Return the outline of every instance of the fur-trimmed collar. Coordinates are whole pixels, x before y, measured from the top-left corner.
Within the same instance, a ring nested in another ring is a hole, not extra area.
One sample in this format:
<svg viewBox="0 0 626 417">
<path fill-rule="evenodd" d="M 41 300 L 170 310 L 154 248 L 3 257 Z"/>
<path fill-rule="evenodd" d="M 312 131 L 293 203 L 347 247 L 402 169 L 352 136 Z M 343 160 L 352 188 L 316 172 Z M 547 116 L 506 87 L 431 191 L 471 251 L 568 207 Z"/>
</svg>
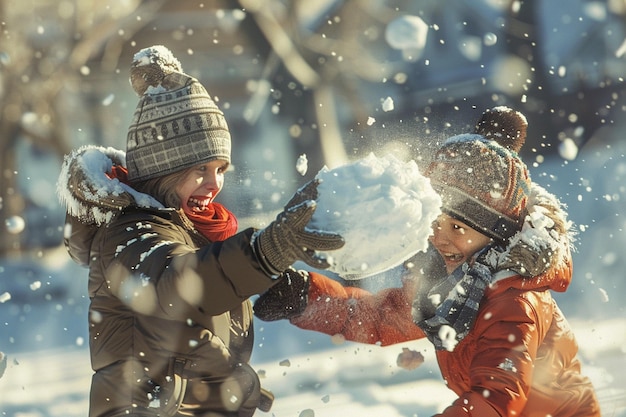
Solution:
<svg viewBox="0 0 626 417">
<path fill-rule="evenodd" d="M 65 156 L 57 185 L 57 193 L 60 201 L 65 207 L 68 214 L 77 218 L 83 223 L 100 225 L 108 223 L 113 219 L 115 215 L 125 208 L 131 206 L 160 209 L 164 208 L 162 204 L 149 195 L 138 192 L 128 185 L 110 175 L 114 166 L 125 167 L 125 153 L 112 147 L 105 147 L 90 145 L 86 145 Z"/>
</svg>

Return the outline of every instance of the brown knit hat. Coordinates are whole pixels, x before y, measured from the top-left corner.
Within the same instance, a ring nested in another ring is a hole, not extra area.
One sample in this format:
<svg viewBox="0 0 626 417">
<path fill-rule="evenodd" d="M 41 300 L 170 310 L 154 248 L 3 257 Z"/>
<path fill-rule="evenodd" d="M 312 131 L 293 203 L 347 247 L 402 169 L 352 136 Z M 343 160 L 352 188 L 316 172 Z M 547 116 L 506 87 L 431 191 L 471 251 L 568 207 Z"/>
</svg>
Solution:
<svg viewBox="0 0 626 417">
<path fill-rule="evenodd" d="M 440 193 L 443 202 L 442 211 L 490 237 L 499 241 L 506 240 L 520 230 L 524 220 L 531 182 L 527 167 L 517 154 L 526 140 L 527 120 L 521 113 L 503 106 L 487 110 L 477 124 L 473 134 L 463 134 L 449 138 L 436 153 L 425 174 L 430 179 L 434 189 Z"/>
<path fill-rule="evenodd" d="M 150 179 L 168 174 L 219 158 L 230 162 L 231 138 L 224 115 L 199 81 L 183 72 L 180 63 L 168 49 L 159 44 L 142 50 L 135 54 L 130 71 L 130 82 L 140 98 L 128 131 L 126 161 L 129 179 L 133 181 Z"/>
</svg>

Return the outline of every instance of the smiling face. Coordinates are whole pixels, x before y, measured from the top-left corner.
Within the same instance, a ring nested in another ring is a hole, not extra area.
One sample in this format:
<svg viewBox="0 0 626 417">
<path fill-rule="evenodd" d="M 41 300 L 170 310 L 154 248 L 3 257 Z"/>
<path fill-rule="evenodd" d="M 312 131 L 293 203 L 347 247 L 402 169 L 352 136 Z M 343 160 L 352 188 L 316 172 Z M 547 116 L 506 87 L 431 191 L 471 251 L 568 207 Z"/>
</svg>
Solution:
<svg viewBox="0 0 626 417">
<path fill-rule="evenodd" d="M 224 175 L 229 165 L 228 161 L 220 160 L 213 160 L 206 163 L 198 165 L 188 170 L 187 174 L 179 183 L 176 188 L 176 193 L 180 199 L 184 212 L 199 212 L 205 210 L 220 192 L 224 184 Z"/>
<path fill-rule="evenodd" d="M 440 254 L 444 260 L 448 274 L 452 273 L 456 268 L 468 260 L 472 255 L 485 246 L 490 243 L 491 239 L 472 228 L 466 224 L 445 214 L 441 214 L 433 225 L 433 235 L 429 238 L 432 244 Z"/>
</svg>

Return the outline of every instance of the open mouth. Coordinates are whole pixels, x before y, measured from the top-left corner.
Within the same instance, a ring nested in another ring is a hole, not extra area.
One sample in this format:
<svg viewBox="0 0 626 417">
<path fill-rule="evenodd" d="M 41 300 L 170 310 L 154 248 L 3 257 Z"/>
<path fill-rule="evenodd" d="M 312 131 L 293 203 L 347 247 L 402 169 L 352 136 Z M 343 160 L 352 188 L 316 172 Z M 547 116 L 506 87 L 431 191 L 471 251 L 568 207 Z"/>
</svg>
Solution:
<svg viewBox="0 0 626 417">
<path fill-rule="evenodd" d="M 193 210 L 196 211 L 201 211 L 206 210 L 210 203 L 212 199 L 211 197 L 201 197 L 195 196 L 197 197 L 190 197 L 187 202 L 187 206 Z"/>
<path fill-rule="evenodd" d="M 440 254 L 443 258 L 446 268 L 447 272 L 450 273 L 460 265 L 465 258 L 464 255 L 457 253 L 444 252 L 440 252 Z"/>
<path fill-rule="evenodd" d="M 459 262 L 464 258 L 462 254 L 448 253 L 444 253 L 442 252 L 441 254 L 447 263 L 455 263 Z"/>
<path fill-rule="evenodd" d="M 466 258 L 465 254 L 460 253 L 446 252 L 438 250 L 438 252 L 442 257 L 445 264 L 445 267 L 448 273 L 452 273 L 455 269 L 459 267 Z"/>
</svg>

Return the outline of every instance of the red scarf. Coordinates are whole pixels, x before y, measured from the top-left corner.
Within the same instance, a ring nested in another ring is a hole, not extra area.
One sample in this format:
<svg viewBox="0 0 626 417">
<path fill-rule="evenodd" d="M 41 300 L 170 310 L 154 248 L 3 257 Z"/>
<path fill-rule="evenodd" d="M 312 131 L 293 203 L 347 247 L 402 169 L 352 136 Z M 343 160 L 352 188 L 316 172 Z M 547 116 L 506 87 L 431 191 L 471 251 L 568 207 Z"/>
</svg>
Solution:
<svg viewBox="0 0 626 417">
<path fill-rule="evenodd" d="M 222 241 L 232 236 L 237 232 L 238 226 L 238 222 L 236 216 L 222 205 L 215 202 L 211 202 L 206 209 L 200 212 L 184 211 L 186 215 L 191 221 L 196 229 L 211 242 Z M 123 183 L 128 184 L 127 169 L 118 165 L 114 165 L 110 173 L 105 174 L 111 178 L 116 178 Z"/>
<path fill-rule="evenodd" d="M 238 226 L 238 222 L 234 214 L 219 203 L 211 202 L 205 210 L 199 212 L 189 211 L 184 211 L 187 216 L 192 222 L 197 230 L 208 239 L 212 242 L 222 241 L 232 236 L 236 233 Z"/>
</svg>

